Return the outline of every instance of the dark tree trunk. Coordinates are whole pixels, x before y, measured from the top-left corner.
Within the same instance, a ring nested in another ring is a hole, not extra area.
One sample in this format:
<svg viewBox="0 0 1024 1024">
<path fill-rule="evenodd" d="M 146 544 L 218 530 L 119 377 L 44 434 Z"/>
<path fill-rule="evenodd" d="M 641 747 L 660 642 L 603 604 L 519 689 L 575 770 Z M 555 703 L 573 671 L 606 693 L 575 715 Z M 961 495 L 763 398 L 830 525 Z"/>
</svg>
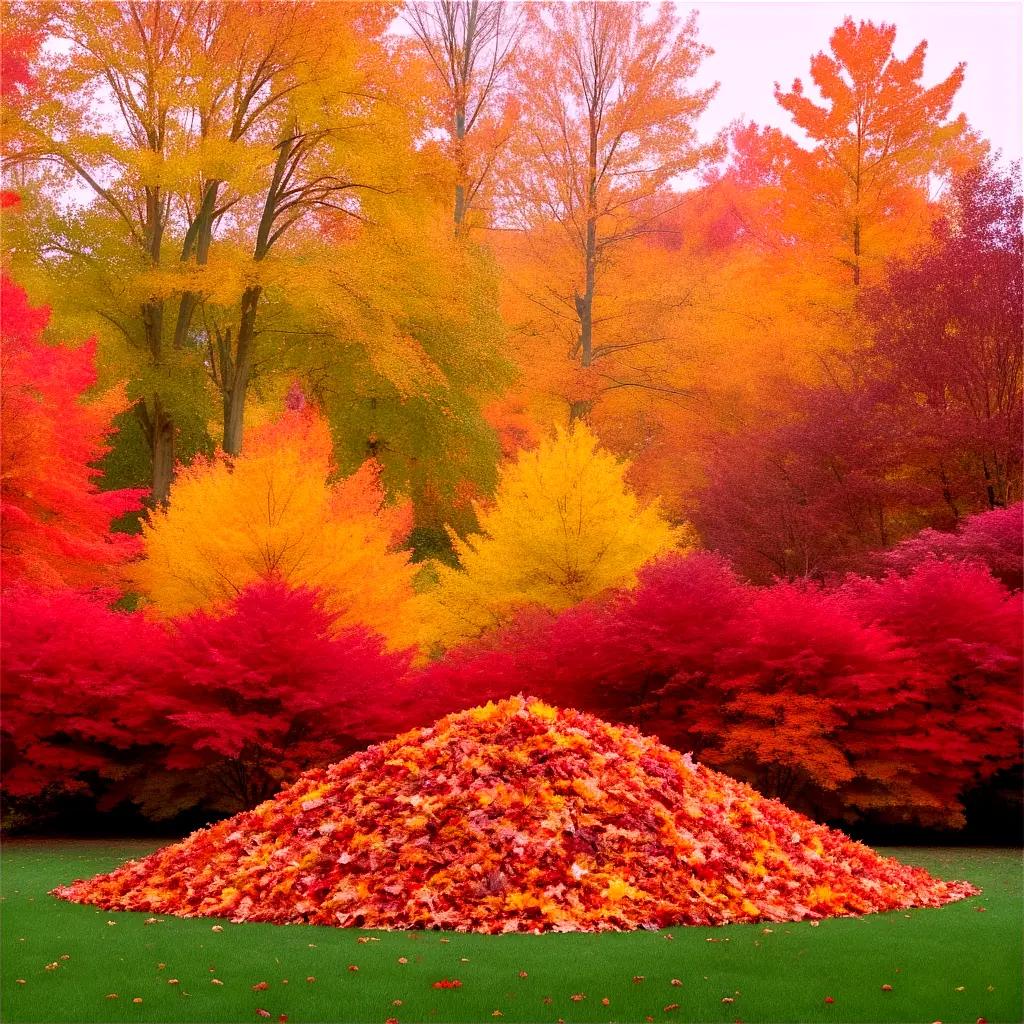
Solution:
<svg viewBox="0 0 1024 1024">
<path fill-rule="evenodd" d="M 175 426 L 172 419 L 164 407 L 159 395 L 153 395 L 151 409 L 143 399 L 135 407 L 135 413 L 142 427 L 150 454 L 152 487 L 151 500 L 154 507 L 164 505 L 168 502 L 174 469 Z"/>
<path fill-rule="evenodd" d="M 230 455 L 237 455 L 241 452 L 244 430 L 244 409 L 252 367 L 256 320 L 261 291 L 259 286 L 249 288 L 243 293 L 237 343 L 232 354 L 230 343 L 222 348 L 221 370 L 223 389 L 223 450 Z"/>
</svg>

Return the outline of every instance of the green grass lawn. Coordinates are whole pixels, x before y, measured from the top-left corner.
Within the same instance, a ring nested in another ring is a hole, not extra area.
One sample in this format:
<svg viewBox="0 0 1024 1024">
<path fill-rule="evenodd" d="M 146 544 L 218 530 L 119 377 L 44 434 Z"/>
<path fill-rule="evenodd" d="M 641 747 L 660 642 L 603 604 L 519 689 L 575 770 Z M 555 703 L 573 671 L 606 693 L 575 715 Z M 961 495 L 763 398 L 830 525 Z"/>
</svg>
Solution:
<svg viewBox="0 0 1024 1024">
<path fill-rule="evenodd" d="M 3 1021 L 192 1021 L 260 1021 L 262 1008 L 273 1020 L 371 1022 L 491 1021 L 520 1022 L 590 1021 L 811 1022 L 1016 1022 L 1022 1020 L 1020 852 L 1000 849 L 906 849 L 885 851 L 946 877 L 966 878 L 985 889 L 981 896 L 949 907 L 808 924 L 749 925 L 601 935 L 487 936 L 435 932 L 397 933 L 193 920 L 101 911 L 58 901 L 46 894 L 55 885 L 111 868 L 156 847 L 152 842 L 49 841 L 17 840 L 3 844 Z M 463 981 L 459 989 L 435 990 L 432 983 L 445 977 Z"/>
</svg>

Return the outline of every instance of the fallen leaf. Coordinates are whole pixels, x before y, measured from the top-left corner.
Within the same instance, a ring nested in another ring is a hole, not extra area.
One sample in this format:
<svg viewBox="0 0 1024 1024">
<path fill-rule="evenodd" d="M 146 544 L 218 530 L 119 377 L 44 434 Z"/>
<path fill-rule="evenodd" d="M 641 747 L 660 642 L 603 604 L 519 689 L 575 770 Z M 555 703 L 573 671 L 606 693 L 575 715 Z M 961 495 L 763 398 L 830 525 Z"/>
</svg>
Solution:
<svg viewBox="0 0 1024 1024">
<path fill-rule="evenodd" d="M 824 1003 L 827 1004 L 834 1004 L 835 1001 L 833 997 L 827 995 L 824 999 Z"/>
<path fill-rule="evenodd" d="M 215 933 L 220 933 L 224 931 L 223 926 L 217 925 L 211 926 L 211 931 Z"/>
<path fill-rule="evenodd" d="M 262 1008 L 256 1008 L 256 1012 L 260 1017 L 265 1018 L 270 1018 L 272 1013 Z"/>
<path fill-rule="evenodd" d="M 141 1004 L 144 1000 L 140 997 L 134 997 L 132 1001 L 135 1004 Z"/>
<path fill-rule="evenodd" d="M 408 958 L 403 956 L 404 957 L 399 957 L 397 962 L 400 964 L 408 964 Z"/>
<path fill-rule="evenodd" d="M 262 981 L 252 986 L 252 991 L 263 991 L 269 989 L 269 985 L 267 981 Z"/>
<path fill-rule="evenodd" d="M 724 1004 L 730 1004 L 734 1002 L 734 997 L 723 997 L 720 1001 Z"/>
<path fill-rule="evenodd" d="M 518 973 L 519 978 L 526 978 L 528 977 L 528 973 L 524 970 L 520 970 Z"/>
<path fill-rule="evenodd" d="M 216 978 L 212 978 L 214 979 L 211 979 L 211 984 L 217 985 L 222 987 L 224 983 L 220 980 Z"/>
<path fill-rule="evenodd" d="M 669 1013 L 680 1008 L 680 1004 L 676 1003 L 671 1003 L 662 1008 L 664 1013 Z"/>
<path fill-rule="evenodd" d="M 886 992 L 891 991 L 893 990 L 891 985 L 889 984 L 884 984 L 881 986 L 881 990 Z"/>
<path fill-rule="evenodd" d="M 683 985 L 682 981 L 677 978 L 673 978 L 670 982 L 671 986 L 678 987 Z"/>
<path fill-rule="evenodd" d="M 119 998 L 118 994 L 116 993 L 110 993 L 105 996 L 105 998 L 109 1000 L 111 999 L 115 999 Z"/>
<path fill-rule="evenodd" d="M 605 1006 L 606 1006 L 610 1005 L 610 1001 L 609 998 L 605 997 L 601 999 L 601 1004 Z"/>
</svg>

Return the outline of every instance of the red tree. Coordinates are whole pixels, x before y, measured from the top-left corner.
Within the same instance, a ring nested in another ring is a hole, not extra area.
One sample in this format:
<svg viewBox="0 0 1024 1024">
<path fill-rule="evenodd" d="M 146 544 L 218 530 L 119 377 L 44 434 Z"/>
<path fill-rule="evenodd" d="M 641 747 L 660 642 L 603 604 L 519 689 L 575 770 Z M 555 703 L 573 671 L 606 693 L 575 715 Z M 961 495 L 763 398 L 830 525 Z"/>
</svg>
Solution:
<svg viewBox="0 0 1024 1024">
<path fill-rule="evenodd" d="M 1024 242 L 1019 174 L 1002 172 L 990 159 L 953 180 L 947 215 L 936 223 L 933 246 L 913 265 L 891 268 L 882 287 L 865 295 L 863 306 L 875 328 L 874 354 L 891 386 L 890 401 L 898 401 L 901 410 L 920 409 L 914 420 L 926 459 L 925 465 L 954 519 L 974 509 L 1003 507 L 1021 496 L 1022 368 L 1024 333 Z"/>
<path fill-rule="evenodd" d="M 361 744 L 390 735 L 385 715 L 409 663 L 409 653 L 388 653 L 381 638 L 361 628 L 336 632 L 333 618 L 314 591 L 264 581 L 246 588 L 224 614 L 195 613 L 173 623 L 168 662 L 161 685 L 146 692 L 153 715 L 163 722 L 164 767 L 172 773 L 199 772 L 211 788 L 192 792 L 193 803 L 205 797 L 219 806 L 250 807 L 311 766 L 337 760 Z M 205 784 L 194 775 L 178 778 L 194 787 Z"/>
<path fill-rule="evenodd" d="M 106 440 L 112 429 L 111 418 L 126 407 L 123 394 L 116 389 L 87 402 L 84 395 L 96 384 L 94 340 L 76 348 L 45 345 L 39 338 L 49 316 L 47 310 L 30 308 L 24 291 L 5 277 L 0 283 L 0 332 L 2 336 L 2 485 L 0 489 L 0 517 L 2 521 L 2 555 L 0 565 L 6 587 L 19 582 L 48 587 L 118 587 L 119 567 L 138 550 L 136 537 L 110 532 L 113 519 L 139 508 L 143 490 L 100 491 L 96 483 L 101 472 L 93 466 L 109 450 Z"/>
</svg>

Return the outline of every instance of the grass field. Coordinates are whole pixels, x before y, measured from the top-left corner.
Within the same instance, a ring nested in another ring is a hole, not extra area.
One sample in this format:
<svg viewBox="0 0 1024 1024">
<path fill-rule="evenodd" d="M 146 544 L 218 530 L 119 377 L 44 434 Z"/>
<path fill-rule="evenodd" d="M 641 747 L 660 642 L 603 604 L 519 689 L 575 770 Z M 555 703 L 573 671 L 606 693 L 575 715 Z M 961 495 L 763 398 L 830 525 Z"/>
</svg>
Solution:
<svg viewBox="0 0 1024 1024">
<path fill-rule="evenodd" d="M 374 932 L 294 926 L 239 925 L 207 919 L 147 918 L 145 914 L 110 913 L 54 900 L 46 892 L 56 884 L 108 869 L 154 848 L 155 843 L 15 840 L 3 844 L 3 1021 L 219 1022 L 269 1019 L 290 1021 L 407 1022 L 544 1022 L 567 1021 L 833 1022 L 1016 1022 L 1022 1020 L 1020 852 L 1000 849 L 906 849 L 885 851 L 946 877 L 966 878 L 985 889 L 981 896 L 949 907 L 809 924 L 676 929 L 670 932 L 593 935 L 498 936 Z M 437 991 L 432 984 L 442 978 L 459 979 L 462 987 Z"/>
</svg>

